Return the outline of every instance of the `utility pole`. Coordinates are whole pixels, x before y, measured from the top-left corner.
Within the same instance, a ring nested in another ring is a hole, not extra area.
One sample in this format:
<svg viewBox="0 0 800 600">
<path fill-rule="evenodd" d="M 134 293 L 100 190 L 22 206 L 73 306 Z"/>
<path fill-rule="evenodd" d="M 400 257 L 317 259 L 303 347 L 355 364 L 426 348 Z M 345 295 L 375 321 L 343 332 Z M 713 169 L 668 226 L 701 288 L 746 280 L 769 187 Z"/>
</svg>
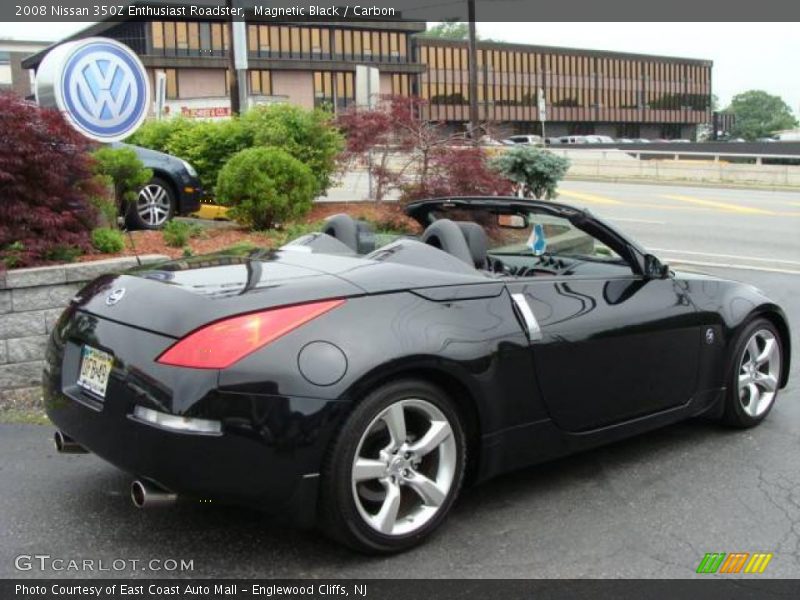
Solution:
<svg viewBox="0 0 800 600">
<path fill-rule="evenodd" d="M 233 14 L 233 0 L 226 0 L 226 4 L 229 14 L 226 25 L 227 29 L 228 45 L 228 69 L 229 91 L 232 115 L 239 115 L 241 111 L 239 80 L 237 76 L 234 38 L 233 23 L 234 19 Z"/>
<path fill-rule="evenodd" d="M 475 0 L 467 0 L 468 6 L 469 33 L 468 40 L 469 82 L 469 104 L 470 136 L 476 145 L 480 137 L 479 128 L 478 82 L 477 60 Z"/>
</svg>

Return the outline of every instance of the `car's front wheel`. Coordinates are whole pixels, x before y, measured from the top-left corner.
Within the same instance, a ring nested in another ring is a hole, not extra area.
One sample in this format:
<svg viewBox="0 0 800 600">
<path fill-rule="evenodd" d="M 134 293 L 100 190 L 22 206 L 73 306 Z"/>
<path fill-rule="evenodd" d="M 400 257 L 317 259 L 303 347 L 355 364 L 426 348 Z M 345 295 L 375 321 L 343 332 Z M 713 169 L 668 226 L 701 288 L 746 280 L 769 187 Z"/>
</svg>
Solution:
<svg viewBox="0 0 800 600">
<path fill-rule="evenodd" d="M 176 199 L 171 184 L 167 181 L 159 177 L 153 177 L 139 192 L 135 201 L 130 202 L 127 208 L 126 223 L 130 228 L 155 230 L 162 228 L 175 212 Z"/>
<path fill-rule="evenodd" d="M 749 323 L 739 334 L 735 343 L 729 372 L 730 384 L 727 391 L 724 419 L 727 424 L 737 427 L 751 427 L 762 421 L 772 408 L 778 393 L 782 376 L 783 360 L 783 349 L 779 331 L 769 320 L 758 318 Z"/>
<path fill-rule="evenodd" d="M 321 515 L 323 528 L 334 538 L 358 550 L 371 553 L 388 553 L 406 550 L 418 544 L 441 524 L 458 494 L 464 478 L 466 455 L 466 437 L 459 414 L 447 396 L 438 388 L 426 382 L 415 380 L 402 380 L 385 385 L 372 392 L 356 406 L 331 449 L 322 473 Z"/>
</svg>

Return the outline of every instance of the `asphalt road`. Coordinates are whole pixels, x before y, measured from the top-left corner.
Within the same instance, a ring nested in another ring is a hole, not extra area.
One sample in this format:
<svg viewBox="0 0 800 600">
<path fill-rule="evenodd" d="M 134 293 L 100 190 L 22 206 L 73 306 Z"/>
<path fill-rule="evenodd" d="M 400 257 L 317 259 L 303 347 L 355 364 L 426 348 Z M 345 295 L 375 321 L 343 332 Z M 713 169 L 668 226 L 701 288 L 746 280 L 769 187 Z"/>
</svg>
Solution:
<svg viewBox="0 0 800 600">
<path fill-rule="evenodd" d="M 617 183 L 566 181 L 560 186 L 558 201 L 584 207 L 615 224 L 657 255 L 673 262 L 679 258 L 685 263 L 758 269 L 800 275 L 800 193 L 773 191 Z"/>
<path fill-rule="evenodd" d="M 191 504 L 153 511 L 135 511 L 128 498 L 129 477 L 91 455 L 61 456 L 53 452 L 48 427 L 0 425 L 0 577 L 92 576 L 91 572 L 41 570 L 17 571 L 13 564 L 19 554 L 45 554 L 62 559 L 127 560 L 174 559 L 193 560 L 194 571 L 180 573 L 126 568 L 103 576 L 288 577 L 691 577 L 705 552 L 774 552 L 774 557 L 762 577 L 796 577 L 800 571 L 800 360 L 795 351 L 790 387 L 783 391 L 769 418 L 756 429 L 735 432 L 701 420 L 686 422 L 613 445 L 510 474 L 464 492 L 446 525 L 428 544 L 399 557 L 372 559 L 351 553 L 313 533 L 294 531 L 253 511 Z M 800 197 L 782 193 L 569 182 L 563 185 L 562 200 L 583 204 L 614 221 L 679 268 L 694 268 L 753 283 L 784 305 L 793 326 L 793 347 L 800 349 Z M 707 265 L 738 265 L 744 269 Z"/>
</svg>

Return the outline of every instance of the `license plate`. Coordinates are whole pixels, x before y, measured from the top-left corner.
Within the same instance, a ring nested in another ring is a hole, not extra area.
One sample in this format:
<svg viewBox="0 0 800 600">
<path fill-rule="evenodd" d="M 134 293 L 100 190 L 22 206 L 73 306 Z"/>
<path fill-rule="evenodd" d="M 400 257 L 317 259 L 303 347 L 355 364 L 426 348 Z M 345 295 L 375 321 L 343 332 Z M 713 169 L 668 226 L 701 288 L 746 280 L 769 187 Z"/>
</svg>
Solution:
<svg viewBox="0 0 800 600">
<path fill-rule="evenodd" d="M 113 363 L 113 357 L 108 353 L 89 346 L 83 346 L 81 361 L 80 372 L 77 384 L 83 388 L 103 398 L 104 398 Z"/>
</svg>

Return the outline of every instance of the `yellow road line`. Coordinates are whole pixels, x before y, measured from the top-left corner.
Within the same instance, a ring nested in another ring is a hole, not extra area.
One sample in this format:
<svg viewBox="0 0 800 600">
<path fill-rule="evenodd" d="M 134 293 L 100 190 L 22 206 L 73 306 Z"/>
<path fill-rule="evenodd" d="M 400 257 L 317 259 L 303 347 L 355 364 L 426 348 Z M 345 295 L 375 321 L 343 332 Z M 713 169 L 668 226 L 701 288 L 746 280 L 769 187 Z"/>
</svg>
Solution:
<svg viewBox="0 0 800 600">
<path fill-rule="evenodd" d="M 763 209 L 732 204 L 718 201 L 702 199 L 689 196 L 679 195 L 661 195 L 661 197 L 677 201 L 684 202 L 717 209 L 725 211 L 749 214 L 775 215 L 775 212 Z"/>
<path fill-rule="evenodd" d="M 624 202 L 603 196 L 602 196 L 569 190 L 558 189 L 558 195 L 579 200 L 590 203 L 605 205 L 620 205 Z"/>
</svg>

